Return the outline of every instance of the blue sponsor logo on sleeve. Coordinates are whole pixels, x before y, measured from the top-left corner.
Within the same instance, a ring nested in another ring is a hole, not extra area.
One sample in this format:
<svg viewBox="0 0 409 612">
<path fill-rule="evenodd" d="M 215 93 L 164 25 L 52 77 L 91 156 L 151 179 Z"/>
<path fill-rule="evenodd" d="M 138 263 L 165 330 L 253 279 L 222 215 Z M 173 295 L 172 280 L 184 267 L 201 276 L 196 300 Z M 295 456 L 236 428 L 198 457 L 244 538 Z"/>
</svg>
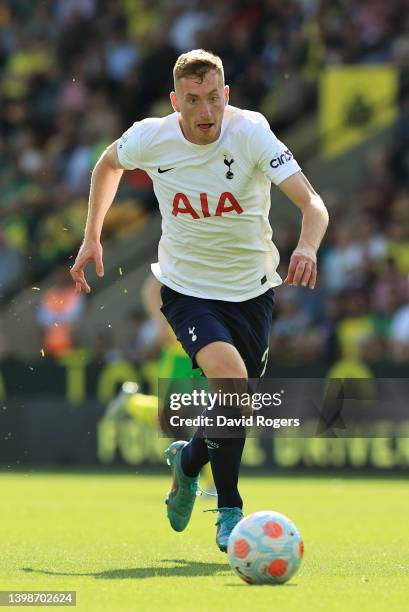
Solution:
<svg viewBox="0 0 409 612">
<path fill-rule="evenodd" d="M 284 164 L 292 159 L 293 159 L 293 154 L 287 149 L 281 154 L 276 157 L 273 158 L 270 162 L 270 166 L 274 169 L 275 169 Z"/>
</svg>

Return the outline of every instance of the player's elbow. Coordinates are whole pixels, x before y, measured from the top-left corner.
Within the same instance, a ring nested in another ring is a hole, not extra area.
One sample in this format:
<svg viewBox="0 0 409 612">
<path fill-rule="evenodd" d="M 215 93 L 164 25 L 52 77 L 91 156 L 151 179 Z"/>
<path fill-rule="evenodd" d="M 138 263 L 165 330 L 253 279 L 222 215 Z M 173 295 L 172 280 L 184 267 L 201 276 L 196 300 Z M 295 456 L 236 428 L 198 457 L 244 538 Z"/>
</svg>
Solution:
<svg viewBox="0 0 409 612">
<path fill-rule="evenodd" d="M 327 228 L 329 223 L 329 213 L 327 208 L 322 198 L 317 194 L 318 202 L 318 209 L 322 218 L 322 219 L 325 224 L 325 228 Z"/>
<path fill-rule="evenodd" d="M 319 194 L 316 193 L 308 195 L 310 196 L 301 203 L 300 208 L 303 214 L 312 214 L 316 217 L 319 217 L 322 223 L 326 228 L 329 223 L 329 215 L 328 210 L 325 205 L 323 200 Z"/>
</svg>

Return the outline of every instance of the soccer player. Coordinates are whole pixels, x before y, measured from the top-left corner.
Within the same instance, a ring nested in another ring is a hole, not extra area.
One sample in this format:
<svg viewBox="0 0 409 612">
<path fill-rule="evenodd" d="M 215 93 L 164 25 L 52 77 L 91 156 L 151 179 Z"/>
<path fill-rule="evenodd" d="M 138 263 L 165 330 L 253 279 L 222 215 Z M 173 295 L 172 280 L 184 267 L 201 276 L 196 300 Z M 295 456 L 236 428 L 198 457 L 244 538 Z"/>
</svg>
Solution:
<svg viewBox="0 0 409 612">
<path fill-rule="evenodd" d="M 285 283 L 315 289 L 317 275 L 316 254 L 328 224 L 327 210 L 288 149 L 272 132 L 267 121 L 261 114 L 228 105 L 229 89 L 225 82 L 221 58 L 203 50 L 194 50 L 179 56 L 174 67 L 174 90 L 169 95 L 174 112 L 163 118 L 149 118 L 136 122 L 102 154 L 92 173 L 88 215 L 83 242 L 71 271 L 77 291 L 91 292 L 84 274 L 85 265 L 94 260 L 99 277 L 104 273 L 100 236 L 105 216 L 114 198 L 124 169 L 142 168 L 151 177 L 162 217 L 162 234 L 158 249 L 158 262 L 152 265 L 152 272 L 161 283 L 162 311 L 195 367 L 199 366 L 208 379 L 247 379 L 263 377 L 267 363 L 270 326 L 272 321 L 273 291 L 282 281 L 276 270 L 279 260 L 268 218 L 271 181 L 301 210 L 303 218 L 299 241 L 291 257 Z M 169 445 L 167 455 L 173 474 L 173 484 L 167 498 L 167 515 L 174 530 L 183 532 L 191 517 L 201 468 L 210 461 L 218 497 L 216 542 L 221 551 L 226 551 L 228 538 L 233 528 L 244 515 L 237 482 L 246 435 L 213 438 L 200 431 L 188 442 L 178 441 Z"/>
</svg>

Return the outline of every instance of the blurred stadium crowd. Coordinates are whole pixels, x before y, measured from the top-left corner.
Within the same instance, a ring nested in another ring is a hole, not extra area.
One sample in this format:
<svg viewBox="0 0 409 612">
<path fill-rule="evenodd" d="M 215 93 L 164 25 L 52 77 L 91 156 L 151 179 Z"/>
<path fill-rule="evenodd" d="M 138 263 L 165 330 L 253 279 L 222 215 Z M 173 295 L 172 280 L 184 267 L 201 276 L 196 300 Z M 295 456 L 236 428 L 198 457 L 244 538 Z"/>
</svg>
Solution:
<svg viewBox="0 0 409 612">
<path fill-rule="evenodd" d="M 368 362 L 386 359 L 409 362 L 409 21 L 406 0 L 307 0 L 215 1 L 209 0 L 59 0 L 50 1 L 0 0 L 0 274 L 0 303 L 23 287 L 50 273 L 76 251 L 82 238 L 91 169 L 105 147 L 137 119 L 171 112 L 166 93 L 172 89 L 172 67 L 179 53 L 198 46 L 210 49 L 223 58 L 227 81 L 232 87 L 231 104 L 264 112 L 274 130 L 284 130 L 317 106 L 317 79 L 323 67 L 336 64 L 387 62 L 397 65 L 401 73 L 400 112 L 390 149 L 371 152 L 366 161 L 366 175 L 352 201 L 345 201 L 328 194 L 332 223 L 320 255 L 320 285 L 314 294 L 286 287 L 279 289 L 271 347 L 273 355 L 289 363 L 362 356 Z M 149 178 L 139 170 L 126 173 L 105 232 L 105 239 L 135 231 L 155 206 Z M 136 362 L 158 350 L 154 326 L 139 313 L 133 313 L 130 345 L 124 349 Z M 297 238 L 291 226 L 281 228 L 274 237 L 282 256 L 280 271 L 284 273 Z M 96 338 L 97 350 L 112 354 L 108 339 Z M 43 308 L 38 317 L 41 326 L 56 320 Z M 71 305 L 70 324 L 82 313 L 83 305 Z"/>
</svg>

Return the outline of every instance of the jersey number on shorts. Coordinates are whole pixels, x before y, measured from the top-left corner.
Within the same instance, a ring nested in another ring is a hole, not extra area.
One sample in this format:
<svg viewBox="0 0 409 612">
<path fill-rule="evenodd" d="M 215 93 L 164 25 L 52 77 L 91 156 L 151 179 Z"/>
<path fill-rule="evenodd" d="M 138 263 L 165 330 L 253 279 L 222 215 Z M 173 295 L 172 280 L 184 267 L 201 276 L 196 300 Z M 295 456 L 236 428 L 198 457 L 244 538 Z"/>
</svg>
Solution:
<svg viewBox="0 0 409 612">
<path fill-rule="evenodd" d="M 264 352 L 262 356 L 261 362 L 262 366 L 262 370 L 260 376 L 260 378 L 264 376 L 266 369 L 268 360 L 269 348 L 270 347 L 267 347 Z"/>
</svg>

